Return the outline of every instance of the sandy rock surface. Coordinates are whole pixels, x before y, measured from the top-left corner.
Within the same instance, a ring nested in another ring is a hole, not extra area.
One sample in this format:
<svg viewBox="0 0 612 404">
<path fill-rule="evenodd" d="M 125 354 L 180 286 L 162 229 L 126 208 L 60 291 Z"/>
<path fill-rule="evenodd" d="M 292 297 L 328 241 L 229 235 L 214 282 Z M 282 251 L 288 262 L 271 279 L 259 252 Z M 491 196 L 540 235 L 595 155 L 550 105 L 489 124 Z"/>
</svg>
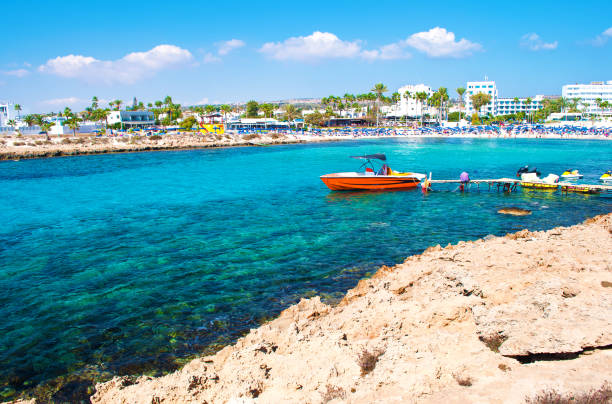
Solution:
<svg viewBox="0 0 612 404">
<path fill-rule="evenodd" d="M 276 319 L 263 325 L 215 355 L 194 360 L 179 371 L 161 378 L 139 377 L 119 377 L 97 386 L 91 403 L 323 403 L 327 402 L 380 403 L 396 402 L 457 403 L 471 402 L 520 403 L 547 387 L 562 391 L 584 391 L 612 380 L 612 233 L 612 213 L 569 228 L 558 228 L 545 232 L 522 231 L 508 236 L 444 247 L 433 247 L 393 268 L 383 267 L 371 279 L 361 280 L 335 308 L 324 304 L 317 298 L 305 300 L 287 309 Z"/>
<path fill-rule="evenodd" d="M 102 137 L 98 138 L 84 135 L 76 137 L 70 136 L 51 136 L 47 139 L 46 135 L 9 136 L 0 137 L 0 160 L 64 156 L 76 155 L 163 150 L 244 146 L 280 144 L 329 141 L 341 139 L 337 137 L 290 135 L 272 133 L 256 135 L 242 135 L 228 131 L 223 135 L 184 133 L 169 134 L 155 137 L 140 136 Z"/>
</svg>

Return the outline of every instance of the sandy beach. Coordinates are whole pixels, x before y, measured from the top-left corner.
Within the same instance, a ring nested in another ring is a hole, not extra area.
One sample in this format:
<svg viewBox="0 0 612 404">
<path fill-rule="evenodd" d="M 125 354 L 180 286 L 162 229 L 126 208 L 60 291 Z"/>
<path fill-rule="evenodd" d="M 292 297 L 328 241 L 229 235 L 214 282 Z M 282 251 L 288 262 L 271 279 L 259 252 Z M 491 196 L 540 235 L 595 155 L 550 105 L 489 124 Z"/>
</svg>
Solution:
<svg viewBox="0 0 612 404">
<path fill-rule="evenodd" d="M 16 160 L 23 159 L 113 153 L 117 153 L 206 148 L 234 147 L 323 142 L 357 139 L 389 137 L 416 138 L 444 138 L 449 137 L 472 138 L 530 138 L 610 140 L 604 136 L 592 135 L 569 136 L 562 137 L 555 134 L 508 135 L 488 134 L 473 134 L 467 133 L 455 135 L 411 134 L 375 136 L 337 134 L 331 135 L 269 133 L 256 135 L 251 133 L 247 135 L 228 132 L 224 135 L 212 135 L 204 136 L 192 133 L 179 133 L 160 136 L 142 136 L 98 137 L 82 135 L 76 137 L 70 136 L 51 136 L 48 140 L 45 135 L 27 136 L 10 136 L 0 137 L 0 160 Z"/>
<path fill-rule="evenodd" d="M 160 378 L 141 376 L 119 377 L 97 385 L 91 403 L 264 403 L 387 402 L 452 403 L 475 402 L 522 403 L 545 390 L 565 394 L 582 393 L 605 386 L 612 363 L 612 213 L 590 219 L 575 226 L 536 232 L 524 230 L 501 237 L 488 236 L 480 240 L 430 248 L 394 267 L 382 267 L 372 278 L 361 280 L 335 307 L 322 303 L 318 297 L 306 299 L 282 312 L 278 318 L 263 325 L 214 355 L 195 359 L 179 371 Z"/>
</svg>

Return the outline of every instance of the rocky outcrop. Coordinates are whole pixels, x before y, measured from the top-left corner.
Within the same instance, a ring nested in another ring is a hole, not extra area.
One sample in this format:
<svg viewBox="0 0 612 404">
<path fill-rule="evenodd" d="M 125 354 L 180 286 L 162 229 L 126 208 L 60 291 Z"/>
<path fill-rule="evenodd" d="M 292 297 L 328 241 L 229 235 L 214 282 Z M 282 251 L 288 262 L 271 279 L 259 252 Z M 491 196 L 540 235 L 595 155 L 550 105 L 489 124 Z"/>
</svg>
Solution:
<svg viewBox="0 0 612 404">
<path fill-rule="evenodd" d="M 610 374 L 612 364 L 612 289 L 612 213 L 569 228 L 558 228 L 545 232 L 522 231 L 508 236 L 432 248 L 392 268 L 383 266 L 371 279 L 361 280 L 335 308 L 324 304 L 317 298 L 305 300 L 287 309 L 276 319 L 263 325 L 215 355 L 194 360 L 179 371 L 161 378 L 139 377 L 119 377 L 97 386 L 91 403 L 191 403 L 260 402 L 264 403 L 383 402 L 522 402 L 543 388 L 554 388 L 560 391 L 581 391 L 600 386 Z"/>
<path fill-rule="evenodd" d="M 228 132 L 223 135 L 202 135 L 189 132 L 159 136 L 107 137 L 99 138 L 91 136 L 69 137 L 53 137 L 48 140 L 43 136 L 0 137 L 0 160 L 12 160 L 66 156 L 113 153 L 174 150 L 202 148 L 211 148 L 291 144 L 309 142 L 320 142 L 338 140 L 340 137 L 300 135 L 286 135 L 273 133 L 254 135 L 242 135 Z"/>
</svg>

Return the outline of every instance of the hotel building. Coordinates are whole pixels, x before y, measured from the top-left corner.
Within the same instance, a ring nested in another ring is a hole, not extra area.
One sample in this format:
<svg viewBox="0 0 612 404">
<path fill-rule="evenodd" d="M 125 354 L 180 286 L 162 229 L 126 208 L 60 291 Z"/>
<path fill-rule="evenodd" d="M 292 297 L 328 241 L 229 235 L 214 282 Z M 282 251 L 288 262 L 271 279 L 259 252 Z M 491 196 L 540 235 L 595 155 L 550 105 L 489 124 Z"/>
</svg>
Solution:
<svg viewBox="0 0 612 404">
<path fill-rule="evenodd" d="M 425 92 L 429 98 L 432 96 L 434 92 L 430 87 L 423 84 L 419 84 L 415 85 L 407 85 L 399 88 L 398 91 L 400 98 L 399 102 L 391 106 L 382 106 L 381 111 L 388 117 L 397 117 L 397 118 L 406 116 L 415 118 L 431 112 L 428 109 L 426 105 L 422 105 L 415 97 L 416 93 Z M 406 94 L 408 91 L 409 95 Z"/>
<path fill-rule="evenodd" d="M 12 119 L 11 116 L 11 109 L 13 108 L 13 104 L 7 103 L 9 102 L 4 102 L 0 101 L 0 126 L 7 126 L 7 124 L 8 120 Z"/>
<path fill-rule="evenodd" d="M 570 84 L 562 86 L 562 97 L 571 100 L 575 98 L 579 98 L 581 102 L 587 105 L 584 111 L 588 113 L 599 114 L 603 112 L 597 105 L 596 100 L 598 98 L 609 103 L 612 103 L 612 79 L 604 83 L 603 81 L 596 82 L 592 82 L 589 84 Z"/>
<path fill-rule="evenodd" d="M 544 98 L 541 94 L 531 98 L 531 103 L 527 104 L 527 98 L 500 98 L 498 95 L 498 90 L 494 81 L 475 81 L 466 83 L 466 91 L 463 97 L 465 105 L 465 109 L 466 115 L 471 115 L 475 112 L 471 100 L 471 96 L 478 93 L 483 93 L 491 95 L 491 102 L 480 109 L 479 115 L 489 115 L 497 116 L 501 115 L 514 114 L 518 112 L 532 113 L 543 107 L 542 102 Z"/>
<path fill-rule="evenodd" d="M 111 111 L 107 119 L 109 124 L 121 123 L 124 127 L 129 128 L 141 128 L 151 126 L 155 124 L 155 120 L 153 112 L 147 111 Z"/>
</svg>

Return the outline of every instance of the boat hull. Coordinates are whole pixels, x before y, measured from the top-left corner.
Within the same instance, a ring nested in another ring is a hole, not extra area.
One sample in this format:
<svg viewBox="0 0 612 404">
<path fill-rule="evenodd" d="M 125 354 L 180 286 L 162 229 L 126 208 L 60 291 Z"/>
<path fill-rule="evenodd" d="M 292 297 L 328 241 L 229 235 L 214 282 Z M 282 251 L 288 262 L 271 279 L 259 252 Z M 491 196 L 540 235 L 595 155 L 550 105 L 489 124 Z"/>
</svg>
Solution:
<svg viewBox="0 0 612 404">
<path fill-rule="evenodd" d="M 416 188 L 420 182 L 419 178 L 404 176 L 355 176 L 336 174 L 328 174 L 320 177 L 321 179 L 330 190 L 338 191 L 357 190 L 375 190 L 398 189 L 407 189 Z"/>
<path fill-rule="evenodd" d="M 522 188 L 533 189 L 548 191 L 553 191 L 557 190 L 558 186 L 557 184 L 552 184 L 533 182 L 523 182 L 520 184 Z"/>
</svg>

